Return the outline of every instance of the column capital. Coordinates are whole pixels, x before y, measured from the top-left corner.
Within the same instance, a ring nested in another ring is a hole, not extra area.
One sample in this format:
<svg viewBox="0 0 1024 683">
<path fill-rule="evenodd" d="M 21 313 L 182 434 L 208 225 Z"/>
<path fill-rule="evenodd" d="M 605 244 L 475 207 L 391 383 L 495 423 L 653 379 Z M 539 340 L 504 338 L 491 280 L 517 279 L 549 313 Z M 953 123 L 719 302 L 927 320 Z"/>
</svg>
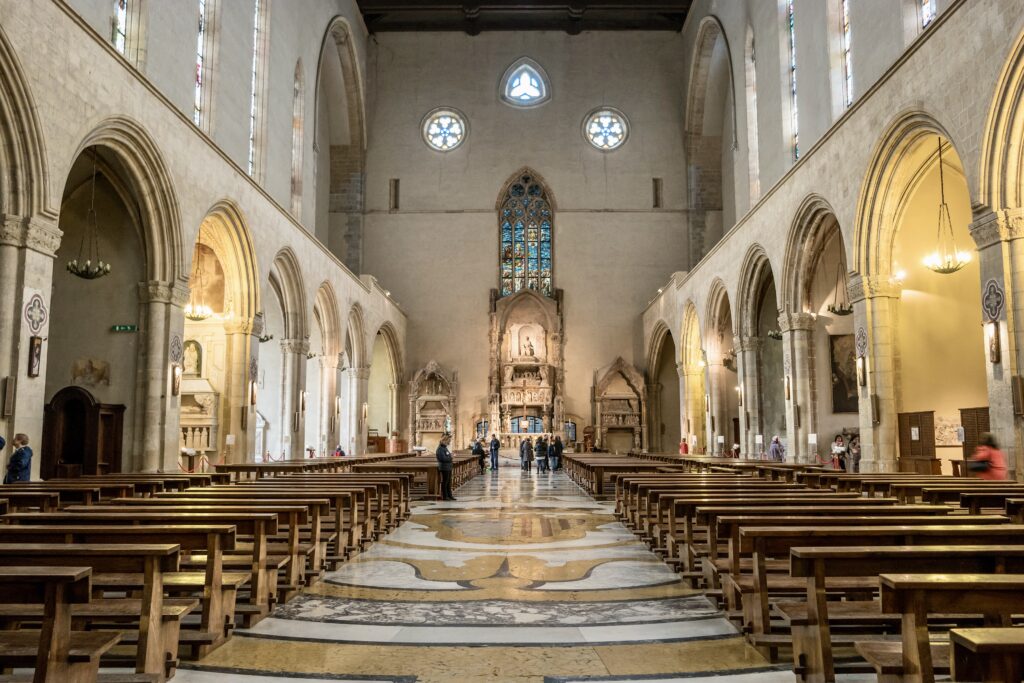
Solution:
<svg viewBox="0 0 1024 683">
<path fill-rule="evenodd" d="M 242 334 L 259 336 L 263 331 L 262 320 L 243 318 L 233 318 L 224 322 L 224 327 L 226 334 Z"/>
<path fill-rule="evenodd" d="M 11 215 L 4 215 L 0 227 L 0 245 L 6 245 L 30 249 L 51 258 L 55 257 L 60 244 L 63 233 L 57 226 L 57 220 L 48 216 L 34 216 L 29 218 Z"/>
<path fill-rule="evenodd" d="M 367 365 L 367 367 L 350 367 L 345 371 L 350 374 L 350 376 L 360 380 L 368 380 L 370 375 L 370 369 Z"/>
<path fill-rule="evenodd" d="M 734 344 L 733 348 L 737 353 L 746 352 L 757 352 L 763 347 L 764 341 L 763 337 L 753 336 L 746 336 L 736 335 L 733 339 Z"/>
<path fill-rule="evenodd" d="M 299 354 L 306 355 L 309 351 L 309 342 L 308 338 L 300 338 L 298 339 L 285 339 L 281 340 L 280 345 L 283 353 L 288 353 Z"/>
<path fill-rule="evenodd" d="M 676 365 L 677 373 L 680 378 L 684 378 L 687 374 L 687 367 L 685 363 L 679 362 Z"/>
<path fill-rule="evenodd" d="M 808 331 L 813 330 L 815 322 L 815 317 L 813 314 L 804 312 L 782 312 L 778 318 L 779 328 L 782 333 L 797 331 Z"/>
<path fill-rule="evenodd" d="M 1003 241 L 1011 241 L 1024 237 L 1024 208 L 992 210 L 988 209 L 974 214 L 972 222 L 969 227 L 971 235 L 979 251 Z"/>
<path fill-rule="evenodd" d="M 321 355 L 318 359 L 321 368 L 327 370 L 336 370 L 340 367 L 341 361 L 339 356 Z"/>
<path fill-rule="evenodd" d="M 138 294 L 140 303 L 156 303 L 173 304 L 182 308 L 189 300 L 189 289 L 177 282 L 169 281 L 152 280 L 140 282 L 138 286 Z"/>
<path fill-rule="evenodd" d="M 900 284 L 890 276 L 872 275 L 864 275 L 857 273 L 852 273 L 849 278 L 848 285 L 848 292 L 851 303 L 857 303 L 867 299 L 880 298 L 899 298 L 902 288 Z"/>
</svg>

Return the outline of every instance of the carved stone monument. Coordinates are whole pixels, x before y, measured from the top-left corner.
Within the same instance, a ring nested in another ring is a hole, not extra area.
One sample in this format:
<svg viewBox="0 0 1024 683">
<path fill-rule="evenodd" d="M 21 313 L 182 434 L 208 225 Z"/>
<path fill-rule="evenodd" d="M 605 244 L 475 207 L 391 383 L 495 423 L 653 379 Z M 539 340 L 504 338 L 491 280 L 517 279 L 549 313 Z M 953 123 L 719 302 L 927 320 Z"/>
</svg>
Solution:
<svg viewBox="0 0 1024 683">
<path fill-rule="evenodd" d="M 644 437 L 646 433 L 646 390 L 643 375 L 634 367 L 619 357 L 610 365 L 595 372 L 594 392 L 594 422 L 597 427 L 595 445 L 601 449 L 620 452 L 639 451 L 645 448 Z"/>
<path fill-rule="evenodd" d="M 457 372 L 447 373 L 436 361 L 430 360 L 414 377 L 410 386 L 410 428 L 409 433 L 413 435 L 413 444 L 431 449 L 437 446 L 442 435 L 447 432 L 455 434 L 457 427 Z"/>
</svg>

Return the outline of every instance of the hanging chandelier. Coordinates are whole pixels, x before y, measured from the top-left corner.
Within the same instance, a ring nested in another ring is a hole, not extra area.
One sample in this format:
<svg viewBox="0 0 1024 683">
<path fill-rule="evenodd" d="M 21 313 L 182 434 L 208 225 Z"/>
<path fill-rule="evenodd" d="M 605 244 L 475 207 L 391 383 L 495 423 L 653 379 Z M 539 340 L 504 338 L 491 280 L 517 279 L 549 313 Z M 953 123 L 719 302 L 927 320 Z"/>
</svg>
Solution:
<svg viewBox="0 0 1024 683">
<path fill-rule="evenodd" d="M 944 188 L 944 177 L 942 165 L 942 139 L 938 138 L 938 153 L 940 184 L 940 200 L 937 233 L 937 241 L 936 250 L 924 258 L 923 263 L 928 269 L 941 274 L 951 274 L 960 270 L 970 262 L 971 256 L 969 252 L 959 251 L 955 241 L 949 209 L 945 199 Z"/>
<path fill-rule="evenodd" d="M 189 300 L 184 307 L 184 316 L 191 321 L 198 322 L 210 318 L 213 314 L 212 308 L 205 303 L 205 290 L 203 284 L 202 269 L 200 265 L 200 250 L 202 227 L 201 224 L 194 251 L 192 274 L 190 278 L 190 291 Z"/>
<path fill-rule="evenodd" d="M 95 196 L 97 169 L 97 155 L 94 148 L 92 152 L 93 164 L 91 186 L 90 208 L 87 212 L 85 226 L 80 244 L 78 257 L 68 262 L 66 267 L 68 272 L 80 278 L 90 280 L 102 277 L 112 272 L 110 264 L 103 261 L 100 255 L 98 241 L 98 224 L 95 206 Z"/>
<path fill-rule="evenodd" d="M 827 310 L 831 313 L 837 316 L 847 316 L 853 314 L 853 309 L 850 303 L 846 286 L 843 276 L 845 269 L 843 253 L 840 245 L 840 257 L 836 267 L 836 281 L 833 302 L 827 306 Z"/>
</svg>

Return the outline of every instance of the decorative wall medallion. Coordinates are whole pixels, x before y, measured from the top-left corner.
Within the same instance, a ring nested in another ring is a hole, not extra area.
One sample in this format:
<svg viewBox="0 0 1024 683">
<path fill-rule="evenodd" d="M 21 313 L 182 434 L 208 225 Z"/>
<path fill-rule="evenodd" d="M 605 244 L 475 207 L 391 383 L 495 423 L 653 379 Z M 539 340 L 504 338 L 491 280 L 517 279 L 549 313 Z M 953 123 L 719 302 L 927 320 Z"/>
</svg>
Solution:
<svg viewBox="0 0 1024 683">
<path fill-rule="evenodd" d="M 48 318 L 48 313 L 43 298 L 39 293 L 35 293 L 30 298 L 25 307 L 25 317 L 28 324 L 29 328 L 33 335 L 38 335 L 43 328 Z"/>
<path fill-rule="evenodd" d="M 1003 290 L 995 279 L 989 279 L 985 284 L 982 302 L 984 312 L 988 321 L 993 322 L 999 320 L 1001 314 L 1005 303 L 1005 296 Z"/>
<path fill-rule="evenodd" d="M 250 381 L 255 382 L 258 377 L 258 363 L 256 357 L 251 357 L 249 364 L 249 377 Z"/>
<path fill-rule="evenodd" d="M 867 355 L 868 341 L 866 331 L 864 327 L 859 327 L 856 332 L 856 340 L 855 338 L 856 352 L 858 357 L 864 357 Z"/>
<path fill-rule="evenodd" d="M 171 362 L 176 364 L 181 361 L 183 354 L 183 346 L 181 337 L 176 334 L 172 336 L 169 353 Z"/>
</svg>

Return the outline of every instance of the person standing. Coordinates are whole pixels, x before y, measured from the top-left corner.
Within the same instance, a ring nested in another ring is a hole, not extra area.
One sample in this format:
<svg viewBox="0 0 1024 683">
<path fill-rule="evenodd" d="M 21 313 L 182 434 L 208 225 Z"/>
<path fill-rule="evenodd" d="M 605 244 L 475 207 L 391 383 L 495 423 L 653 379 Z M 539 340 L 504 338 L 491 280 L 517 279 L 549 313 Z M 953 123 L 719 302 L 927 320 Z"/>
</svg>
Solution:
<svg viewBox="0 0 1024 683">
<path fill-rule="evenodd" d="M 472 452 L 473 455 L 477 456 L 478 463 L 481 475 L 485 473 L 486 465 L 486 454 L 483 448 L 482 441 L 478 439 L 474 441 Z"/>
<path fill-rule="evenodd" d="M 436 450 L 436 455 L 441 482 L 442 496 L 442 500 L 447 501 L 455 501 L 452 491 L 453 459 L 452 454 L 448 446 L 451 440 L 451 436 L 446 434 L 442 438 Z"/>
<path fill-rule="evenodd" d="M 987 432 L 980 435 L 979 442 L 967 464 L 968 471 L 976 477 L 985 480 L 1007 480 L 1006 454 L 999 449 L 994 436 Z"/>
<path fill-rule="evenodd" d="M 785 448 L 778 435 L 774 435 L 771 440 L 768 452 L 768 456 L 769 460 L 781 462 L 785 461 Z"/>
<path fill-rule="evenodd" d="M 545 437 L 541 436 L 538 440 L 536 448 L 536 457 L 538 464 L 538 472 L 548 472 L 548 445 Z"/>
<path fill-rule="evenodd" d="M 491 467 L 492 471 L 496 471 L 499 466 L 499 457 L 501 445 L 495 434 L 493 434 L 489 444 Z"/>
<path fill-rule="evenodd" d="M 842 434 L 837 434 L 831 447 L 831 462 L 833 470 L 845 470 L 846 445 Z"/>
<path fill-rule="evenodd" d="M 525 472 L 532 472 L 532 462 L 534 458 L 534 451 L 531 437 L 525 438 L 521 447 L 521 455 L 523 462 L 523 468 Z"/>
<path fill-rule="evenodd" d="M 548 454 L 551 469 L 554 471 L 561 469 L 561 458 L 563 451 L 563 445 L 560 436 L 555 435 L 553 442 L 550 447 Z"/>
<path fill-rule="evenodd" d="M 15 449 L 7 465 L 7 470 L 3 482 L 5 484 L 30 481 L 32 452 L 29 446 L 29 440 L 28 436 L 22 433 L 17 433 L 14 437 L 12 444 Z"/>
<path fill-rule="evenodd" d="M 848 472 L 855 473 L 859 473 L 859 467 L 861 454 L 860 439 L 859 435 L 853 435 L 850 441 L 848 451 L 847 462 Z"/>
</svg>

